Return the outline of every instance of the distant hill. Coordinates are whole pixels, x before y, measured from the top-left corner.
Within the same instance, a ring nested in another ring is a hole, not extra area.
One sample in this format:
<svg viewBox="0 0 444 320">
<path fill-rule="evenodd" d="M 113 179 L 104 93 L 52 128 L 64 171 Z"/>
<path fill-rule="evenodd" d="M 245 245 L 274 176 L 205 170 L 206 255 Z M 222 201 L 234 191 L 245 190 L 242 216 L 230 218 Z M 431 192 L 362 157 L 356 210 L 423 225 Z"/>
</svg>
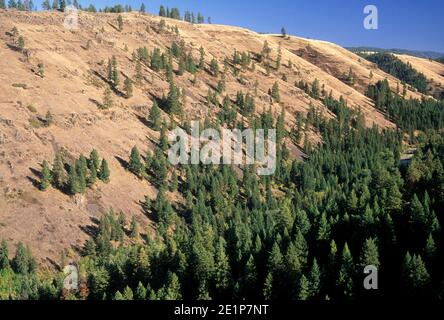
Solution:
<svg viewBox="0 0 444 320">
<path fill-rule="evenodd" d="M 363 52 L 388 52 L 396 54 L 406 54 L 422 58 L 429 58 L 434 59 L 436 60 L 441 59 L 441 63 L 443 61 L 444 57 L 444 53 L 437 52 L 433 51 L 420 51 L 401 49 L 387 49 L 371 47 L 349 47 L 345 48 L 347 49 L 354 53 Z"/>
</svg>

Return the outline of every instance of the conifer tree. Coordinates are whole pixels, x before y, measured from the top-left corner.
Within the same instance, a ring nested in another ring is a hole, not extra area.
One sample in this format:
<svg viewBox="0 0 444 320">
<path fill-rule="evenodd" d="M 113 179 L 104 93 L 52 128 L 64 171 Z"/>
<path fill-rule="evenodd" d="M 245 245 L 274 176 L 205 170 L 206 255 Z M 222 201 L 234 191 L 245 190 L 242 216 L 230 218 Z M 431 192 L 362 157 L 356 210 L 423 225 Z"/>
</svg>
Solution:
<svg viewBox="0 0 444 320">
<path fill-rule="evenodd" d="M 130 78 L 126 78 L 124 82 L 124 90 L 127 98 L 128 98 L 132 97 L 133 93 L 133 89 L 132 80 Z"/>
<path fill-rule="evenodd" d="M 125 300 L 121 292 L 118 289 L 114 295 L 114 296 L 113 300 L 118 301 L 120 301 Z"/>
<path fill-rule="evenodd" d="M 67 185 L 68 191 L 71 195 L 75 195 L 75 194 L 79 193 L 79 183 L 77 173 L 74 166 L 70 166 L 68 177 Z"/>
<path fill-rule="evenodd" d="M 224 239 L 219 239 L 215 255 L 215 274 L 214 278 L 216 285 L 216 289 L 222 292 L 227 289 L 229 285 L 231 280 L 229 259 L 226 253 L 224 245 Z"/>
<path fill-rule="evenodd" d="M 111 62 L 112 70 L 112 82 L 114 87 L 118 87 L 119 83 L 120 85 L 119 73 L 117 69 L 117 60 L 115 56 L 113 54 Z"/>
<path fill-rule="evenodd" d="M 47 161 L 45 159 L 42 164 L 42 167 L 40 184 L 39 186 L 42 191 L 46 190 L 51 184 L 51 182 L 52 178 L 50 169 Z"/>
<path fill-rule="evenodd" d="M 314 257 L 312 266 L 308 277 L 310 290 L 310 296 L 315 298 L 319 295 L 321 288 L 321 272 L 318 264 L 316 258 L 315 259 Z"/>
<path fill-rule="evenodd" d="M 130 230 L 130 236 L 131 238 L 136 240 L 139 239 L 139 226 L 137 221 L 135 217 L 136 216 L 133 216 L 131 221 Z"/>
<path fill-rule="evenodd" d="M 90 171 L 87 182 L 88 186 L 92 186 L 97 181 L 98 175 L 96 167 L 94 163 L 94 162 L 89 166 Z"/>
<path fill-rule="evenodd" d="M 170 114 L 177 115 L 181 115 L 182 113 L 182 108 L 180 100 L 180 93 L 179 88 L 178 88 L 173 84 L 175 83 L 170 83 L 170 89 L 167 97 L 166 104 L 167 109 Z"/>
<path fill-rule="evenodd" d="M 107 183 L 109 182 L 110 173 L 107 162 L 105 159 L 102 159 L 101 167 L 100 170 L 99 175 L 99 179 L 104 182 Z"/>
<path fill-rule="evenodd" d="M 146 300 L 147 298 L 147 291 L 146 289 L 140 281 L 139 282 L 137 286 L 136 291 L 134 295 L 135 300 Z"/>
<path fill-rule="evenodd" d="M 210 66 L 210 70 L 213 75 L 213 76 L 217 77 L 219 73 L 219 65 L 216 59 L 214 57 L 211 61 Z"/>
<path fill-rule="evenodd" d="M 436 247 L 435 242 L 431 233 L 429 235 L 426 242 L 425 252 L 425 256 L 430 260 L 432 260 L 435 255 L 436 251 Z"/>
<path fill-rule="evenodd" d="M 17 45 L 21 52 L 22 50 L 23 52 L 25 45 L 25 41 L 23 37 L 24 36 L 19 36 L 18 40 L 17 41 Z"/>
<path fill-rule="evenodd" d="M 279 86 L 277 82 L 275 82 L 272 87 L 270 93 L 271 97 L 277 102 L 279 103 L 280 101 L 280 95 Z"/>
<path fill-rule="evenodd" d="M 422 259 L 420 255 L 415 254 L 411 259 L 406 255 L 404 267 L 406 278 L 407 285 L 410 290 L 409 294 L 416 296 L 422 296 L 426 294 L 428 287 L 430 283 L 430 276 Z"/>
<path fill-rule="evenodd" d="M 125 287 L 122 297 L 123 295 L 123 300 L 133 300 L 134 298 L 133 292 L 131 288 L 128 286 Z"/>
<path fill-rule="evenodd" d="M 103 109 L 108 109 L 112 107 L 113 105 L 112 94 L 111 90 L 107 85 L 104 92 L 104 96 L 102 105 L 101 105 Z"/>
<path fill-rule="evenodd" d="M 278 275 L 281 272 L 283 264 L 283 257 L 280 250 L 279 245 L 275 241 L 273 245 L 268 260 L 268 269 L 272 272 L 274 276 Z"/>
<path fill-rule="evenodd" d="M 140 13 L 145 13 L 146 12 L 146 8 L 144 3 L 142 1 L 142 3 L 139 10 Z"/>
<path fill-rule="evenodd" d="M 299 300 L 307 300 L 310 296 L 309 282 L 305 275 L 302 275 L 300 278 L 299 282 L 298 299 Z"/>
<path fill-rule="evenodd" d="M 273 276 L 271 272 L 268 272 L 266 277 L 263 289 L 263 296 L 265 300 L 270 300 L 272 299 L 273 291 Z"/>
<path fill-rule="evenodd" d="M 15 272 L 20 274 L 25 275 L 30 271 L 29 264 L 29 260 L 27 250 L 25 246 L 24 246 L 22 242 L 19 242 L 17 246 L 17 247 L 15 255 L 12 260 L 11 265 L 13 269 Z"/>
<path fill-rule="evenodd" d="M 281 29 L 282 38 L 283 36 L 285 38 L 287 34 L 286 35 L 286 30 L 283 26 Z"/>
<path fill-rule="evenodd" d="M 166 300 L 181 300 L 182 298 L 180 282 L 178 277 L 175 273 L 171 272 L 169 272 L 167 278 L 167 282 L 165 286 L 163 299 Z"/>
<path fill-rule="evenodd" d="M 339 270 L 339 274 L 336 282 L 341 296 L 349 298 L 353 295 L 353 279 L 352 281 L 353 273 L 353 260 L 349 249 L 347 243 L 345 243 L 342 253 L 341 265 Z"/>
<path fill-rule="evenodd" d="M 178 68 L 178 72 L 176 73 L 180 76 L 182 76 L 184 73 L 186 68 L 185 61 L 182 57 L 179 61 Z"/>
<path fill-rule="evenodd" d="M 370 265 L 376 266 L 374 267 L 379 268 L 380 263 L 379 260 L 379 255 L 377 246 L 375 241 L 373 238 L 369 238 L 364 243 L 360 259 L 360 261 L 362 268 L 363 268 Z"/>
<path fill-rule="evenodd" d="M 60 11 L 64 11 L 66 6 L 66 4 L 65 0 L 59 0 L 59 9 Z"/>
<path fill-rule="evenodd" d="M 168 140 L 166 132 L 166 127 L 167 126 L 163 125 L 160 132 L 159 144 L 159 148 L 163 151 L 166 151 L 168 148 L 169 147 Z"/>
<path fill-rule="evenodd" d="M 0 246 L 0 272 L 5 269 L 9 268 L 10 265 L 8 255 L 8 245 L 6 241 L 7 240 L 2 239 Z"/>
<path fill-rule="evenodd" d="M 178 183 L 178 178 L 175 170 L 174 170 L 171 177 L 170 190 L 172 192 L 177 191 L 178 185 L 179 181 Z"/>
<path fill-rule="evenodd" d="M 281 65 L 282 57 L 282 53 L 281 44 L 279 44 L 278 50 L 278 54 L 276 62 L 276 70 L 279 70 Z"/>
<path fill-rule="evenodd" d="M 142 177 L 142 174 L 144 169 L 141 160 L 140 154 L 136 146 L 134 146 L 131 151 L 130 158 L 128 166 L 128 169 L 133 173 L 139 177 Z"/>
<path fill-rule="evenodd" d="M 142 68 L 141 62 L 140 59 L 136 59 L 135 75 L 136 83 L 139 84 L 140 84 L 143 79 Z"/>
<path fill-rule="evenodd" d="M 199 63 L 198 65 L 199 69 L 203 69 L 205 64 L 205 51 L 203 47 L 201 46 L 199 50 L 200 57 L 199 59 Z"/>
<path fill-rule="evenodd" d="M 148 116 L 148 120 L 153 129 L 157 131 L 160 130 L 162 120 L 161 117 L 161 112 L 160 108 L 159 108 L 156 100 L 154 100 L 152 108 L 151 108 Z"/>
<path fill-rule="evenodd" d="M 100 165 L 100 162 L 99 155 L 96 149 L 94 148 L 91 152 L 89 156 L 88 162 L 88 166 L 90 170 L 91 170 L 93 166 L 97 169 L 95 170 L 99 169 Z"/>
<path fill-rule="evenodd" d="M 45 116 L 45 126 L 49 127 L 54 122 L 52 113 L 48 110 Z"/>
<path fill-rule="evenodd" d="M 65 182 L 65 171 L 61 156 L 59 153 L 57 153 L 54 160 L 53 164 L 52 177 L 52 181 L 55 187 L 59 189 L 63 189 Z"/>
<path fill-rule="evenodd" d="M 123 29 L 123 19 L 121 15 L 119 14 L 117 20 L 119 32 L 120 31 L 124 30 Z"/>
</svg>

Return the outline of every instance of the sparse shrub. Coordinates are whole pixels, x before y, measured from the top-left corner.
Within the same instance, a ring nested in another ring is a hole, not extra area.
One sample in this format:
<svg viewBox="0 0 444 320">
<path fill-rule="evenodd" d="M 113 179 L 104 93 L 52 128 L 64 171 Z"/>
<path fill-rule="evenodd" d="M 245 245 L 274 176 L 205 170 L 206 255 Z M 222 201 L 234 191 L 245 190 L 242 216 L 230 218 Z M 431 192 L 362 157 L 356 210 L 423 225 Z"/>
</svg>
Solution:
<svg viewBox="0 0 444 320">
<path fill-rule="evenodd" d="M 21 52 L 22 50 L 23 52 L 25 45 L 25 41 L 23 37 L 24 36 L 19 36 L 18 40 L 17 41 L 17 45 Z"/>
<path fill-rule="evenodd" d="M 49 109 L 45 116 L 45 126 L 49 127 L 52 123 L 53 125 L 53 116 Z"/>
<path fill-rule="evenodd" d="M 159 32 L 163 32 L 165 29 L 166 28 L 166 24 L 165 20 L 162 19 L 159 24 Z"/>
<path fill-rule="evenodd" d="M 118 25 L 119 32 L 120 31 L 124 30 L 123 29 L 123 19 L 121 15 L 118 15 L 117 21 Z"/>
<path fill-rule="evenodd" d="M 13 83 L 12 86 L 15 87 L 25 89 L 27 89 L 27 85 L 23 83 Z"/>
<path fill-rule="evenodd" d="M 37 112 L 37 109 L 32 105 L 28 105 L 27 108 L 30 112 L 35 113 Z"/>
<path fill-rule="evenodd" d="M 103 109 L 108 109 L 112 107 L 113 105 L 112 94 L 111 90 L 107 85 L 104 92 L 104 96 L 102 106 Z"/>
<path fill-rule="evenodd" d="M 43 78 L 44 76 L 44 64 L 42 63 L 38 63 L 37 70 L 37 74 L 41 77 Z"/>
<path fill-rule="evenodd" d="M 91 48 L 92 43 L 91 39 L 88 39 L 87 43 L 86 44 L 85 49 L 88 50 Z"/>
<path fill-rule="evenodd" d="M 30 118 L 29 119 L 29 123 L 31 126 L 31 127 L 35 128 L 39 128 L 41 127 L 41 123 L 37 118 L 33 117 L 32 117 Z"/>
</svg>

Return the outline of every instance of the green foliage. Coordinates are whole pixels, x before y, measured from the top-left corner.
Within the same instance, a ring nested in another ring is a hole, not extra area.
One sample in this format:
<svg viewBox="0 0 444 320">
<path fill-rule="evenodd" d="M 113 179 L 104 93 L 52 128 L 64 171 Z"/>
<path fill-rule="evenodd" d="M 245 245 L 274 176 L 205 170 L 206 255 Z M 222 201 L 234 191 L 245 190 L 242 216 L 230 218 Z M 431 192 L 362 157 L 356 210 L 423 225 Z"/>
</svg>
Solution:
<svg viewBox="0 0 444 320">
<path fill-rule="evenodd" d="M 183 111 L 182 110 L 182 105 L 180 99 L 181 95 L 180 93 L 180 89 L 172 83 L 170 83 L 170 88 L 165 103 L 165 108 L 167 112 L 173 115 L 181 115 Z"/>
<path fill-rule="evenodd" d="M 376 108 L 386 113 L 388 118 L 394 122 L 409 134 L 415 130 L 438 129 L 444 127 L 444 102 L 431 99 L 422 99 L 424 100 L 411 99 L 407 100 L 400 96 L 392 93 L 387 80 L 386 79 L 382 81 L 378 81 L 375 85 L 370 85 L 366 93 L 368 97 L 369 97 L 375 101 Z"/>
<path fill-rule="evenodd" d="M 134 146 L 131 150 L 130 159 L 128 165 L 128 170 L 130 171 L 139 177 L 142 177 L 142 174 L 144 170 L 144 167 L 141 160 L 140 154 L 136 146 Z"/>
<path fill-rule="evenodd" d="M 279 103 L 280 101 L 280 93 L 279 86 L 277 82 L 275 82 L 272 87 L 270 91 L 270 95 L 275 101 Z"/>
<path fill-rule="evenodd" d="M 132 97 L 133 93 L 133 83 L 131 79 L 130 78 L 126 78 L 124 82 L 124 89 L 126 97 L 128 98 Z"/>
<path fill-rule="evenodd" d="M 0 246 L 0 272 L 5 269 L 9 268 L 10 265 L 8 255 L 9 252 L 8 247 L 6 240 L 2 239 Z"/>
<path fill-rule="evenodd" d="M 104 91 L 103 98 L 103 103 L 101 104 L 101 108 L 104 109 L 110 109 L 113 105 L 112 94 L 111 90 L 107 85 Z"/>
<path fill-rule="evenodd" d="M 119 14 L 117 18 L 118 28 L 119 31 L 122 31 L 123 29 L 123 19 L 121 15 Z"/>
<path fill-rule="evenodd" d="M 17 47 L 21 50 L 19 51 L 23 51 L 25 46 L 25 41 L 23 37 L 24 36 L 19 36 L 17 42 Z"/>
<path fill-rule="evenodd" d="M 154 100 L 152 108 L 151 108 L 148 116 L 148 120 L 151 126 L 154 130 L 159 131 L 161 126 L 162 119 L 161 118 L 161 111 L 158 105 L 156 100 Z"/>
<path fill-rule="evenodd" d="M 42 164 L 41 178 L 40 182 L 40 186 L 39 186 L 42 191 L 46 190 L 51 184 L 52 177 L 50 169 L 47 161 L 45 159 Z"/>
<path fill-rule="evenodd" d="M 426 94 L 428 90 L 427 79 L 422 73 L 418 73 L 411 65 L 403 62 L 398 58 L 392 54 L 388 53 L 375 53 L 370 55 L 366 56 L 366 59 L 377 64 L 379 68 L 392 75 L 404 82 L 416 88 L 420 92 Z"/>
<path fill-rule="evenodd" d="M 107 161 L 104 159 L 102 159 L 102 161 L 99 174 L 99 179 L 104 182 L 107 183 L 109 182 L 110 172 L 109 168 L 108 167 Z"/>
<path fill-rule="evenodd" d="M 11 262 L 11 266 L 13 270 L 17 273 L 25 275 L 29 273 L 34 272 L 36 268 L 36 262 L 34 258 L 32 256 L 28 247 L 25 247 L 22 242 L 19 242 L 17 246 L 16 252 Z"/>
<path fill-rule="evenodd" d="M 374 239 L 370 238 L 365 241 L 363 246 L 361 255 L 360 260 L 362 268 L 366 267 L 364 266 L 372 265 L 378 268 L 379 268 L 380 264 L 379 257 L 378 248 Z"/>
<path fill-rule="evenodd" d="M 239 91 L 233 101 L 226 95 L 217 115 L 221 123 L 234 127 L 238 111 L 248 116 L 245 122 L 255 129 L 278 129 L 277 168 L 275 175 L 258 176 L 254 166 L 219 166 L 185 165 L 169 168 L 165 153 L 169 146 L 166 140 L 167 127 L 161 124 L 160 115 L 150 115 L 150 125 L 157 123 L 161 138 L 153 153 L 150 146 L 144 160 L 135 146 L 131 152 L 128 169 L 147 180 L 159 190 L 155 199 L 147 196 L 140 204 L 141 211 L 157 224 L 142 237 L 145 227 L 133 218 L 127 231 L 124 216 L 110 211 L 101 217 L 97 230 L 84 246 L 79 266 L 88 281 L 88 299 L 275 299 L 362 299 L 369 295 L 362 290 L 363 265 L 375 264 L 392 284 L 389 288 L 381 285 L 377 294 L 384 298 L 438 297 L 442 277 L 441 214 L 444 203 L 444 134 L 438 131 L 426 130 L 409 138 L 417 150 L 407 165 L 400 165 L 404 134 L 401 130 L 383 130 L 364 127 L 362 113 L 349 107 L 344 98 L 334 99 L 331 94 L 324 94 L 321 86 L 315 81 L 306 87 L 310 95 L 316 96 L 337 116 L 327 120 L 315 106 L 309 106 L 307 115 L 296 114 L 295 128 L 291 134 L 286 131 L 287 115 L 284 111 L 276 119 L 271 108 L 255 117 L 253 97 Z M 318 144 L 312 143 L 304 160 L 293 160 L 286 156 L 285 136 L 299 141 L 309 131 L 322 138 Z M 100 162 L 97 152 L 93 150 L 88 160 L 80 155 L 71 173 L 81 185 L 82 176 L 90 179 Z M 68 192 L 62 156 L 58 155 L 52 169 L 53 185 L 58 181 Z M 0 297 L 5 297 L 3 283 L 9 286 L 22 276 L 6 267 L 0 273 Z M 15 270 L 27 270 L 22 248 L 14 265 Z M 213 109 L 220 106 L 217 94 L 210 91 L 209 98 Z M 172 44 L 171 55 L 181 57 L 181 44 Z M 416 124 L 428 129 L 428 115 L 415 120 Z M 0 249 L 0 263 L 6 264 L 4 249 Z M 51 296 L 56 287 L 51 285 L 44 292 Z M 25 293 L 32 298 L 36 292 L 33 288 Z M 205 125 L 214 125 L 209 117 Z M 149 57 L 140 60 L 149 64 Z M 137 55 L 145 56 L 143 48 Z M 15 288 L 13 297 L 20 296 Z M 61 168 L 56 175 L 57 162 Z M 125 230 L 133 239 L 126 238 Z M 99 179 L 104 169 L 98 171 Z"/>
<path fill-rule="evenodd" d="M 68 175 L 67 187 L 69 194 L 74 195 L 80 192 L 81 191 L 81 187 L 79 184 L 79 178 L 76 171 L 74 166 L 70 166 L 69 172 Z"/>
<path fill-rule="evenodd" d="M 283 38 L 284 36 L 284 39 L 287 35 L 286 30 L 283 26 L 281 29 L 281 34 Z"/>
<path fill-rule="evenodd" d="M 214 57 L 211 61 L 210 66 L 210 70 L 213 76 L 217 77 L 219 73 L 219 65 L 216 59 Z"/>
</svg>

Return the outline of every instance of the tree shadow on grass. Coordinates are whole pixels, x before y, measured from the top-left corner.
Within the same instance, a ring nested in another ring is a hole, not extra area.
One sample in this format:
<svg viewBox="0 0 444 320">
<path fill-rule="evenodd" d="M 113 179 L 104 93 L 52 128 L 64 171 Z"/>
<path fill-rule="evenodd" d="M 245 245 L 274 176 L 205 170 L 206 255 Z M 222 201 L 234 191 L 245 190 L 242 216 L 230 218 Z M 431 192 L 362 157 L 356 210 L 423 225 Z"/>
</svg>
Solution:
<svg viewBox="0 0 444 320">
<path fill-rule="evenodd" d="M 42 172 L 34 168 L 30 167 L 29 169 L 35 177 L 29 176 L 27 176 L 27 179 L 31 182 L 33 186 L 39 189 L 40 185 L 41 173 Z"/>
<path fill-rule="evenodd" d="M 95 99 L 91 98 L 89 98 L 89 101 L 93 103 L 99 108 L 103 108 L 103 104 Z"/>
<path fill-rule="evenodd" d="M 149 128 L 150 128 L 150 122 L 144 117 L 137 115 L 136 116 L 137 118 L 141 123 Z"/>
<path fill-rule="evenodd" d="M 129 164 L 128 161 L 125 160 L 118 156 L 115 156 L 115 158 L 119 163 L 125 170 L 127 169 Z"/>
<path fill-rule="evenodd" d="M 114 93 L 115 94 L 123 98 L 126 98 L 126 95 L 121 91 L 117 88 L 106 78 L 98 72 L 95 70 L 91 70 L 94 75 L 98 77 L 103 81 L 109 85 L 109 87 Z"/>
<path fill-rule="evenodd" d="M 90 217 L 92 224 L 86 225 L 85 226 L 79 225 L 79 228 L 90 237 L 94 238 L 97 236 L 99 229 L 99 219 L 98 219 L 94 217 Z"/>
</svg>

